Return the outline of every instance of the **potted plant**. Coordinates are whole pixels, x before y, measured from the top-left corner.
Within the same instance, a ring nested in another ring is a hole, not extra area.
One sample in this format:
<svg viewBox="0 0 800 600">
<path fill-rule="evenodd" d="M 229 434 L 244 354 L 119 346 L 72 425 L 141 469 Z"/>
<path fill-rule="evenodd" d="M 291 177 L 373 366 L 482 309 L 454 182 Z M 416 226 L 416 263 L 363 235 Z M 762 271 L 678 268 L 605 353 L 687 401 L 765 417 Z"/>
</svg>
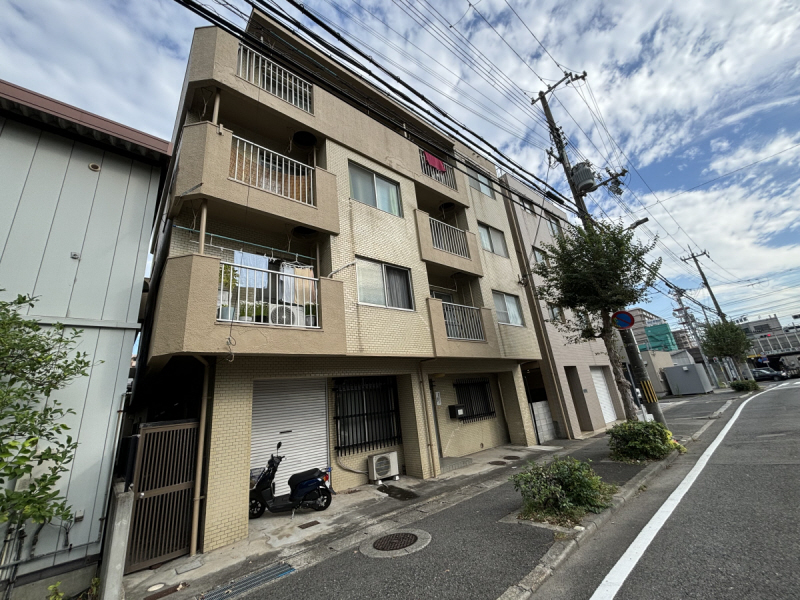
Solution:
<svg viewBox="0 0 800 600">
<path fill-rule="evenodd" d="M 306 304 L 304 308 L 305 320 L 305 325 L 308 327 L 315 327 L 318 325 L 317 316 L 317 304 Z"/>
<path fill-rule="evenodd" d="M 261 323 L 264 322 L 269 322 L 269 307 L 267 304 L 266 308 L 263 304 L 259 304 L 255 306 L 254 316 L 255 322 Z"/>
<path fill-rule="evenodd" d="M 219 311 L 219 319 L 227 321 L 232 320 L 234 314 L 234 310 L 227 304 L 222 304 Z"/>
<path fill-rule="evenodd" d="M 239 311 L 239 321 L 248 322 L 252 322 L 254 318 L 254 308 L 255 308 L 253 304 L 242 304 Z"/>
</svg>

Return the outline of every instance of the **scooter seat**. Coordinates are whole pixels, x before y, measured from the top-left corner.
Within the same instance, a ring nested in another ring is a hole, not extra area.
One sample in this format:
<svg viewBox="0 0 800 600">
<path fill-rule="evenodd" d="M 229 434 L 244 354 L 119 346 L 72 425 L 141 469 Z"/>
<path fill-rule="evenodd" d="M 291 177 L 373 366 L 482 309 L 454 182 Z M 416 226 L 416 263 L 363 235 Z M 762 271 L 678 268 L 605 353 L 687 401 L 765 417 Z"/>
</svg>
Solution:
<svg viewBox="0 0 800 600">
<path fill-rule="evenodd" d="M 320 478 L 324 476 L 324 472 L 317 468 L 294 474 L 289 478 L 288 483 L 289 487 L 293 490 L 301 483 L 311 479 Z"/>
</svg>

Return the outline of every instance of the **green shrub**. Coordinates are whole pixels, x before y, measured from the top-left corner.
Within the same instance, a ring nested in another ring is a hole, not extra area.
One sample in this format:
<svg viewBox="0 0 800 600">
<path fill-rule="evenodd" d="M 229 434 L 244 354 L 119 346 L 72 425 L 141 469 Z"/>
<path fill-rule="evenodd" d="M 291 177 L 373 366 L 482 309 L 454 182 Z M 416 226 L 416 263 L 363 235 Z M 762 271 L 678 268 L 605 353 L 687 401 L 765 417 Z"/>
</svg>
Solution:
<svg viewBox="0 0 800 600">
<path fill-rule="evenodd" d="M 738 392 L 745 391 L 756 391 L 760 388 L 757 382 L 753 380 L 739 380 L 735 381 L 732 381 L 730 385 L 733 390 Z"/>
<path fill-rule="evenodd" d="M 576 525 L 587 511 L 596 513 L 609 506 L 611 498 L 617 487 L 603 482 L 593 470 L 588 462 L 579 461 L 571 457 L 557 458 L 546 465 L 531 463 L 521 471 L 510 478 L 516 490 L 522 493 L 524 504 L 521 518 L 531 519 L 566 525 Z"/>
<path fill-rule="evenodd" d="M 623 461 L 660 460 L 666 457 L 673 449 L 677 449 L 681 454 L 687 450 L 674 440 L 671 432 L 663 424 L 653 421 L 646 422 L 636 421 L 627 421 L 613 427 L 609 432 L 610 440 L 611 458 Z"/>
</svg>

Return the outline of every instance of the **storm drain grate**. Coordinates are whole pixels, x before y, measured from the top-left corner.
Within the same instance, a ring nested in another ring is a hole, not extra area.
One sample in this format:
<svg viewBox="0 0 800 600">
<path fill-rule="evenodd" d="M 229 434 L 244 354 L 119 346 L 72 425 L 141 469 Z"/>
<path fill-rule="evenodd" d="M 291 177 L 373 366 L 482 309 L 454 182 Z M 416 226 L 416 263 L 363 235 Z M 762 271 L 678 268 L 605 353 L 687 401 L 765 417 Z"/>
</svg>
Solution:
<svg viewBox="0 0 800 600">
<path fill-rule="evenodd" d="M 373 549 L 381 551 L 391 551 L 400 550 L 408 547 L 417 542 L 418 536 L 411 533 L 397 533 L 384 536 L 376 540 L 373 544 Z"/>
<path fill-rule="evenodd" d="M 518 460 L 522 457 L 518 456 L 511 455 L 509 456 L 504 456 L 503 459 L 506 460 L 512 461 L 517 460 Z"/>
<path fill-rule="evenodd" d="M 200 600 L 220 600 L 232 598 L 258 587 L 271 581 L 292 573 L 296 570 L 288 564 L 284 563 L 277 563 L 245 576 L 239 579 L 231 581 L 229 585 L 222 586 L 206 593 L 200 596 Z"/>
<path fill-rule="evenodd" d="M 298 526 L 301 529 L 306 529 L 319 524 L 319 521 L 315 520 L 302 524 Z"/>
<path fill-rule="evenodd" d="M 498 460 L 494 461 L 489 461 L 488 464 L 502 466 L 507 464 L 506 462 Z"/>
</svg>

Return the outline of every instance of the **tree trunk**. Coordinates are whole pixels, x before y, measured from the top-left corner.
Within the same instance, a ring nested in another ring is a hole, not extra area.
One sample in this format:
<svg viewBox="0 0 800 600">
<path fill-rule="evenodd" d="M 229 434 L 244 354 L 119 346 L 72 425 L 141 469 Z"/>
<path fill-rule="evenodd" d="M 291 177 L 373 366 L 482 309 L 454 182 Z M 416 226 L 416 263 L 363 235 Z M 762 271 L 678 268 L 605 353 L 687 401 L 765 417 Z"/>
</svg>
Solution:
<svg viewBox="0 0 800 600">
<path fill-rule="evenodd" d="M 614 331 L 611 325 L 610 314 L 603 312 L 602 316 L 603 328 L 602 338 L 606 348 L 614 377 L 622 402 L 627 420 L 638 420 L 636 409 L 632 394 L 632 387 L 629 381 L 625 378 L 622 366 L 622 362 L 614 342 Z"/>
</svg>

